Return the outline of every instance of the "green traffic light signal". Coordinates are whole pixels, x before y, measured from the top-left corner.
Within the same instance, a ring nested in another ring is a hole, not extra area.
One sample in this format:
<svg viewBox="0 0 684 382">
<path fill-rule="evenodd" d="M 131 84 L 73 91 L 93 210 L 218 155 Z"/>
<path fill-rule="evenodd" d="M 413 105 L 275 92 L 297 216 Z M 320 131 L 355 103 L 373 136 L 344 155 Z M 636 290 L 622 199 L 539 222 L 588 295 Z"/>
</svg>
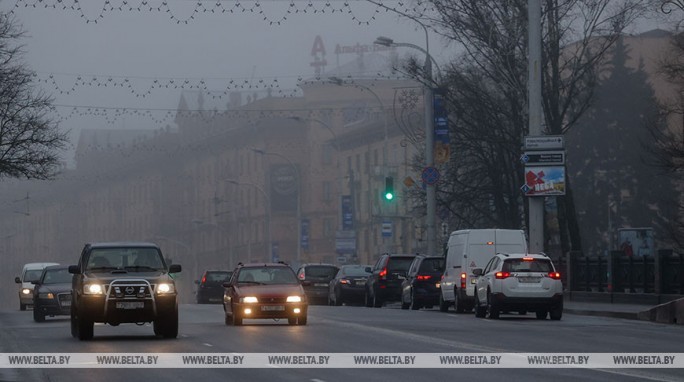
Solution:
<svg viewBox="0 0 684 382">
<path fill-rule="evenodd" d="M 386 177 L 385 180 L 385 191 L 384 196 L 387 201 L 393 200 L 394 196 L 393 177 Z"/>
</svg>

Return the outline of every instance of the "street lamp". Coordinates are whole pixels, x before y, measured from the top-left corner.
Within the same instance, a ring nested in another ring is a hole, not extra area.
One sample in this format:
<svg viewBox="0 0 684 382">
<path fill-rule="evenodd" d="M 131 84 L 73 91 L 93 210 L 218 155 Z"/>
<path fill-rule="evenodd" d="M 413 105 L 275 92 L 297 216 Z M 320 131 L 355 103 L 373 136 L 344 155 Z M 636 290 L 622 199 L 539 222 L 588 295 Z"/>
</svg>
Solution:
<svg viewBox="0 0 684 382">
<path fill-rule="evenodd" d="M 388 179 L 388 168 L 387 164 L 388 160 L 388 125 L 387 114 L 383 103 L 379 96 L 368 86 L 356 83 L 350 84 L 348 85 L 350 86 L 358 87 L 362 90 L 366 90 L 374 96 L 381 108 L 383 117 L 384 130 L 383 151 L 383 175 L 385 179 Z M 337 77 L 333 76 L 328 78 L 330 82 L 339 86 L 344 86 L 346 85 L 344 81 Z M 384 249 L 383 247 L 384 252 L 390 252 L 385 239 L 384 235 L 382 238 Z"/>
<path fill-rule="evenodd" d="M 319 124 L 325 128 L 332 134 L 334 142 L 335 142 L 335 148 L 338 152 L 340 151 L 340 147 L 339 142 L 337 135 L 331 126 L 330 126 L 322 120 L 314 118 L 304 118 L 297 116 L 291 116 L 286 118 L 289 119 L 300 122 L 309 121 L 315 122 Z"/>
<path fill-rule="evenodd" d="M 287 161 L 292 168 L 296 177 L 296 182 L 297 204 L 296 208 L 297 230 L 297 253 L 296 255 L 297 265 L 299 265 L 301 261 L 301 193 L 301 184 L 300 186 L 301 179 L 300 175 L 299 170 L 295 164 L 289 158 L 278 153 L 272 152 L 268 152 L 260 149 L 252 148 L 251 147 L 251 151 L 261 155 L 270 155 L 278 157 Z"/>
<path fill-rule="evenodd" d="M 433 82 L 432 73 L 432 63 L 434 60 L 429 53 L 427 30 L 423 25 L 426 33 L 426 49 L 410 43 L 398 43 L 387 37 L 381 36 L 376 39 L 374 43 L 380 45 L 390 47 L 408 47 L 416 49 L 424 53 L 426 57 L 424 66 L 427 79 L 427 83 L 425 87 L 424 105 L 425 143 L 425 169 L 434 168 L 434 143 L 433 122 L 433 92 L 431 84 Z M 427 255 L 435 255 L 436 251 L 436 228 L 435 224 L 436 208 L 436 188 L 435 183 L 429 184 L 429 182 L 426 186 L 427 242 Z"/>
<path fill-rule="evenodd" d="M 266 258 L 265 256 L 266 261 L 270 261 L 272 256 L 271 249 L 272 244 L 271 231 L 271 218 L 270 199 L 265 191 L 262 187 L 257 184 L 247 182 L 243 183 L 233 179 L 223 179 L 227 182 L 239 186 L 245 185 L 254 187 L 261 192 L 264 197 L 265 202 L 266 216 L 266 241 L 265 246 Z"/>
</svg>

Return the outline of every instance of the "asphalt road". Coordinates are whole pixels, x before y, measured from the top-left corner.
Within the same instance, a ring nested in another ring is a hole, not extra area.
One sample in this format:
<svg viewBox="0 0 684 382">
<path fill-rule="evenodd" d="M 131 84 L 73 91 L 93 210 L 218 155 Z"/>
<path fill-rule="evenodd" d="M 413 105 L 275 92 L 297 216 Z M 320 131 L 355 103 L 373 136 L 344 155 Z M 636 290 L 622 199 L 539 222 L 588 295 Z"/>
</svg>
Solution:
<svg viewBox="0 0 684 382">
<path fill-rule="evenodd" d="M 681 353 L 684 348 L 684 328 L 678 326 L 620 319 L 565 314 L 561 321 L 536 320 L 533 313 L 524 316 L 510 315 L 498 320 L 477 319 L 471 314 L 442 313 L 437 310 L 405 311 L 393 305 L 381 309 L 352 306 L 311 306 L 309 312 L 309 324 L 305 326 L 288 326 L 286 320 L 246 320 L 243 327 L 226 326 L 223 322 L 223 311 L 221 305 L 181 305 L 179 339 L 167 340 L 154 338 L 151 325 L 123 324 L 117 327 L 96 324 L 94 340 L 81 342 L 71 337 L 68 317 L 49 318 L 43 323 L 34 323 L 30 311 L 0 310 L 0 352 L 7 353 L 219 353 L 229 354 L 252 353 L 469 353 Z M 684 369 L 450 369 L 434 368 L 385 369 L 363 368 L 333 369 L 284 368 L 271 366 L 248 369 L 179 368 L 175 369 L 108 369 L 98 368 L 58 369 L 0 369 L 0 381 L 125 381 L 129 382 L 163 380 L 167 381 L 212 380 L 233 381 L 308 381 L 312 382 L 361 380 L 376 381 L 433 380 L 459 379 L 523 381 L 535 380 L 574 381 L 628 381 L 647 380 L 684 381 Z"/>
</svg>

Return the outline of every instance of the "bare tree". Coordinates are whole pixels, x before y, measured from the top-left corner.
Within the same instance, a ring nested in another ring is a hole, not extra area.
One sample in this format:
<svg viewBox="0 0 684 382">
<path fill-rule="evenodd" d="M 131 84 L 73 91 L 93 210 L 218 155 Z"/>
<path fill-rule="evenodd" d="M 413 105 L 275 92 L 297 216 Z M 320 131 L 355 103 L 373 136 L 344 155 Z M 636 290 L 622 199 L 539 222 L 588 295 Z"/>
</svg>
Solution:
<svg viewBox="0 0 684 382">
<path fill-rule="evenodd" d="M 16 43 L 23 35 L 23 30 L 11 16 L 0 12 L 0 177 L 47 179 L 53 178 L 60 166 L 59 150 L 66 148 L 68 140 L 65 132 L 61 132 L 56 124 L 49 117 L 52 101 L 51 97 L 33 87 L 33 74 L 22 60 L 22 46 Z"/>
<path fill-rule="evenodd" d="M 469 212 L 467 224 L 494 225 L 503 227 L 524 226 L 526 208 L 519 187 L 523 182 L 523 166 L 518 160 L 521 153 L 520 144 L 527 132 L 527 0 L 433 0 L 420 2 L 430 4 L 435 12 L 422 11 L 412 18 L 428 26 L 446 40 L 464 47 L 463 57 L 447 67 L 444 85 L 449 91 L 449 107 L 454 113 L 450 122 L 453 146 L 448 179 L 439 189 L 439 201 L 455 213 Z M 599 64 L 627 25 L 653 5 L 648 1 L 628 0 L 616 2 L 608 0 L 542 0 L 543 62 L 543 101 L 546 134 L 563 134 L 571 128 L 590 105 L 598 77 Z M 568 185 L 566 196 L 557 198 L 562 251 L 581 248 L 581 240 L 572 197 L 572 190 Z"/>
</svg>

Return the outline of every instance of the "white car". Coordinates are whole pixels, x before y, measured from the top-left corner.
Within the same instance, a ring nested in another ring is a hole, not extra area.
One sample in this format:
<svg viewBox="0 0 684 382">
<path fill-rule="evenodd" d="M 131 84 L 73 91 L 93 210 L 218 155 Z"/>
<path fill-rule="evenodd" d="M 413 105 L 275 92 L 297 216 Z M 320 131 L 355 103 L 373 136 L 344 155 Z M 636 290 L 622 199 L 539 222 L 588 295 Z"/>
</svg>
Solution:
<svg viewBox="0 0 684 382">
<path fill-rule="evenodd" d="M 561 320 L 563 308 L 563 288 L 559 273 L 555 269 L 551 259 L 544 254 L 503 254 L 499 253 L 490 260 L 484 270 L 480 268 L 473 269 L 473 273 L 478 276 L 476 284 L 475 311 L 477 317 L 488 317 L 494 319 L 498 318 L 500 313 L 517 312 L 524 314 L 529 311 L 535 311 L 537 319 L 544 319 L 549 315 L 552 320 Z"/>
</svg>

